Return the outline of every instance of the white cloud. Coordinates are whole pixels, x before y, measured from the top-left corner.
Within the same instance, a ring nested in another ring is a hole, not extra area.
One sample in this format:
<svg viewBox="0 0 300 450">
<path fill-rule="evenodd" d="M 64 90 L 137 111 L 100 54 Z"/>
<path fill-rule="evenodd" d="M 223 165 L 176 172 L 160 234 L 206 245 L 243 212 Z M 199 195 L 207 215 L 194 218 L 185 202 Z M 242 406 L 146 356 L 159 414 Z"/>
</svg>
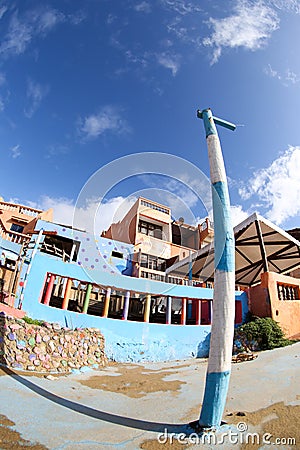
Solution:
<svg viewBox="0 0 300 450">
<path fill-rule="evenodd" d="M 276 7 L 277 9 L 285 11 L 299 14 L 300 12 L 300 1 L 298 0 L 268 0 L 267 3 L 269 3 L 271 7 Z"/>
<path fill-rule="evenodd" d="M 86 139 L 94 139 L 107 132 L 121 133 L 130 132 L 129 127 L 126 120 L 121 116 L 119 110 L 111 106 L 105 106 L 99 113 L 90 115 L 86 117 L 80 121 L 79 133 Z"/>
<path fill-rule="evenodd" d="M 55 9 L 47 8 L 36 9 L 29 12 L 20 19 L 15 11 L 12 17 L 9 25 L 9 29 L 0 46 L 0 53 L 7 55 L 12 54 L 22 54 L 26 49 L 30 43 L 36 36 L 40 35 L 44 36 L 59 23 L 64 21 L 65 19 L 64 15 Z"/>
<path fill-rule="evenodd" d="M 107 16 L 106 23 L 109 25 L 115 22 L 117 18 L 118 17 L 112 14 L 110 14 Z"/>
<path fill-rule="evenodd" d="M 151 11 L 151 7 L 150 3 L 146 1 L 143 1 L 134 6 L 134 8 L 137 12 L 150 13 Z"/>
<path fill-rule="evenodd" d="M 289 69 L 287 69 L 285 79 L 288 82 L 292 84 L 295 84 L 299 82 L 300 80 L 299 76 L 296 73 Z"/>
<path fill-rule="evenodd" d="M 137 64 L 145 69 L 149 64 L 151 56 L 148 52 L 145 52 L 141 55 L 136 54 L 138 53 L 134 53 L 130 50 L 126 50 L 125 53 L 125 55 L 127 59 L 130 63 Z"/>
<path fill-rule="evenodd" d="M 199 199 L 197 195 L 190 186 L 186 186 L 181 182 L 177 180 L 173 179 L 167 179 L 163 185 L 165 190 L 168 191 L 174 195 L 189 208 L 195 207 Z"/>
<path fill-rule="evenodd" d="M 75 221 L 74 226 L 77 228 L 85 230 L 99 235 L 104 230 L 108 229 L 111 223 L 120 221 L 137 199 L 133 197 L 126 198 L 119 196 L 108 200 L 102 203 L 100 199 L 93 198 L 88 200 L 84 206 L 76 207 Z M 45 210 L 52 208 L 53 210 L 53 220 L 54 222 L 66 225 L 73 225 L 73 222 L 75 210 L 75 204 L 73 200 L 66 198 L 54 198 L 47 196 L 43 196 L 38 203 L 29 203 L 33 207 Z"/>
<path fill-rule="evenodd" d="M 136 198 L 133 196 L 126 198 L 119 196 L 108 200 L 100 204 L 96 214 L 95 221 L 95 230 L 100 231 L 107 230 L 111 224 L 111 223 L 115 223 L 121 220 L 135 202 Z"/>
<path fill-rule="evenodd" d="M 5 104 L 3 99 L 0 95 L 0 112 L 3 112 L 5 108 Z"/>
<path fill-rule="evenodd" d="M 262 48 L 267 42 L 271 35 L 279 26 L 279 19 L 275 10 L 260 1 L 254 2 L 247 0 L 238 0 L 232 15 L 221 19 L 210 18 L 208 22 L 209 26 L 213 29 L 211 36 L 204 39 L 203 45 L 213 47 L 213 54 L 211 62 L 213 64 L 217 62 L 221 54 L 223 48 L 237 48 L 242 47 L 251 50 L 256 50 Z"/>
<path fill-rule="evenodd" d="M 78 11 L 73 14 L 68 15 L 68 19 L 72 25 L 78 25 L 83 22 L 86 18 L 87 17 L 85 12 L 81 10 Z"/>
<path fill-rule="evenodd" d="M 177 76 L 176 75 L 180 67 L 179 56 L 177 55 L 172 55 L 164 52 L 164 53 L 157 54 L 157 60 L 160 65 L 166 68 L 171 70 L 173 76 Z"/>
<path fill-rule="evenodd" d="M 284 154 L 275 159 L 269 167 L 258 170 L 248 182 L 246 186 L 240 189 L 240 194 L 243 200 L 248 200 L 256 197 L 267 210 L 266 215 L 267 218 L 279 225 L 283 223 L 289 218 L 298 216 L 300 213 L 300 146 L 293 147 L 291 146 Z"/>
<path fill-rule="evenodd" d="M 290 69 L 287 69 L 284 73 L 280 73 L 276 70 L 272 68 L 270 64 L 268 64 L 268 66 L 264 68 L 264 73 L 272 78 L 279 79 L 277 80 L 281 81 L 284 86 L 289 86 L 289 85 L 298 83 L 300 81 L 300 77 L 294 72 Z"/>
<path fill-rule="evenodd" d="M 190 1 L 184 0 L 160 0 L 162 5 L 166 8 L 173 11 L 183 16 L 187 15 L 188 14 L 193 14 L 193 13 L 202 11 L 202 9 L 195 3 Z"/>
<path fill-rule="evenodd" d="M 1 8 L 0 6 L 0 19 L 2 18 L 8 9 L 6 6 L 2 6 Z"/>
<path fill-rule="evenodd" d="M 58 155 L 67 155 L 65 154 L 69 153 L 70 149 L 67 145 L 61 144 L 53 144 L 48 146 L 46 155 L 44 156 L 47 158 L 60 156 Z"/>
<path fill-rule="evenodd" d="M 21 16 L 19 16 L 17 11 L 14 11 L 10 20 L 8 30 L 1 43 L 0 48 L 0 54 L 7 56 L 12 55 L 18 55 L 24 53 L 27 48 L 34 39 L 38 37 L 44 37 L 60 23 L 68 22 L 74 25 L 79 25 L 85 18 L 84 12 L 80 11 L 72 15 L 66 16 L 61 12 L 51 7 L 43 6 L 43 7 L 30 10 Z M 0 7 L 0 19 L 6 11 L 6 9 Z"/>
<path fill-rule="evenodd" d="M 9 31 L 0 46 L 0 53 L 8 55 L 9 54 L 20 54 L 24 52 L 26 48 L 29 44 L 32 39 L 34 32 L 31 25 L 20 22 L 18 18 L 15 15 L 10 22 L 10 27 Z"/>
<path fill-rule="evenodd" d="M 58 24 L 65 21 L 65 17 L 64 14 L 57 10 L 51 8 L 44 10 L 37 10 L 32 13 L 31 17 L 32 23 L 36 25 L 36 34 L 41 34 L 39 33 L 45 34 L 55 27 Z"/>
<path fill-rule="evenodd" d="M 231 213 L 232 225 L 235 226 L 242 222 L 244 220 L 250 215 L 248 212 L 244 211 L 241 205 L 231 205 Z"/>
<path fill-rule="evenodd" d="M 6 78 L 3 72 L 0 72 L 0 86 L 3 86 L 5 84 L 6 80 Z"/>
<path fill-rule="evenodd" d="M 18 158 L 21 154 L 20 146 L 19 144 L 14 146 L 10 149 L 10 151 L 11 155 L 13 159 L 14 159 Z"/>
<path fill-rule="evenodd" d="M 164 51 L 159 53 L 145 52 L 139 54 L 130 50 L 125 50 L 124 53 L 128 62 L 136 65 L 143 69 L 151 68 L 153 67 L 153 63 L 157 63 L 161 66 L 165 68 L 170 70 L 173 76 L 177 76 L 176 75 L 180 67 L 180 60 L 181 58 L 179 54 L 175 54 L 168 51 Z M 124 68 L 121 69 L 124 70 Z"/>
<path fill-rule="evenodd" d="M 40 84 L 30 79 L 29 78 L 27 85 L 27 97 L 30 103 L 30 104 L 24 111 L 24 113 L 27 118 L 31 118 L 40 106 L 40 105 L 42 101 L 48 93 L 49 91 L 49 87 L 47 86 L 43 86 Z"/>
<path fill-rule="evenodd" d="M 281 75 L 276 70 L 272 68 L 270 64 L 268 64 L 268 66 L 264 68 L 264 73 L 272 78 L 276 78 L 280 80 L 281 80 Z"/>
<path fill-rule="evenodd" d="M 180 174 L 180 178 L 176 179 L 175 177 L 164 176 L 163 174 L 151 174 L 138 175 L 139 180 L 143 182 L 147 187 L 149 187 L 153 197 L 156 190 L 156 195 L 160 197 L 160 200 L 156 198 L 156 201 L 161 201 L 166 203 L 164 204 L 173 208 L 168 202 L 172 200 L 173 201 L 178 201 L 175 199 L 178 199 L 186 205 L 186 207 L 190 208 L 196 205 L 199 200 L 202 201 L 198 197 L 196 193 L 197 191 L 197 187 L 193 186 L 192 180 L 189 180 L 188 176 L 184 177 L 184 174 Z M 184 182 L 180 181 L 183 180 Z"/>
</svg>

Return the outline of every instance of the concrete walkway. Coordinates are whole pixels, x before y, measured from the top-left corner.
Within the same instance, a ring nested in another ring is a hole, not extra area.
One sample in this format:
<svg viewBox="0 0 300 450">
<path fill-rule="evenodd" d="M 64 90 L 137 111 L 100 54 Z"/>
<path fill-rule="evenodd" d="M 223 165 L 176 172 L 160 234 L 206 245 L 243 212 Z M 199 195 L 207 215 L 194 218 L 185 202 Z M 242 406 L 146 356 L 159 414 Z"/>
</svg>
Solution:
<svg viewBox="0 0 300 450">
<path fill-rule="evenodd" d="M 203 393 L 206 367 L 206 360 L 193 360 L 140 365 L 112 364 L 102 371 L 91 371 L 83 374 L 65 376 L 49 380 L 43 377 L 29 376 L 3 369 L 0 377 L 1 387 L 1 413 L 14 423 L 13 429 L 17 430 L 24 439 L 44 445 L 48 449 L 70 450 L 168 448 L 158 443 L 157 438 L 166 428 L 169 433 L 187 432 L 186 424 L 198 418 Z M 255 360 L 233 365 L 231 380 L 224 418 L 228 423 L 236 424 L 242 420 L 252 429 L 262 432 L 266 430 L 263 424 L 276 419 L 277 404 L 284 401 L 283 411 L 290 411 L 300 405 L 300 355 L 300 342 L 291 346 L 261 353 Z M 277 437 L 287 438 L 287 425 L 281 430 L 279 421 L 275 432 L 283 434 Z M 300 448 L 300 436 L 291 436 L 298 440 L 298 445 L 271 447 L 276 448 Z M 266 414 L 255 415 L 254 412 L 273 405 L 272 411 L 266 408 Z M 176 442 L 171 448 L 187 448 Z M 233 446 L 228 444 L 221 448 L 240 448 L 237 444 Z M 206 445 L 200 448 L 216 448 L 216 446 Z M 299 430 L 300 421 L 298 416 L 297 430 Z M 253 421 L 247 424 L 248 419 Z"/>
</svg>

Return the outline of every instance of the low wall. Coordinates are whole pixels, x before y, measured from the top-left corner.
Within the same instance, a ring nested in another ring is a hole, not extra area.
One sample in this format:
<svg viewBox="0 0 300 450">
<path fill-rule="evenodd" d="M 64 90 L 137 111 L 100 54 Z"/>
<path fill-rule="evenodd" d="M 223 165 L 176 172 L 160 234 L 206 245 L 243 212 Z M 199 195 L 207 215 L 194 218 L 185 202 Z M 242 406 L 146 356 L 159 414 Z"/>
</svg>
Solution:
<svg viewBox="0 0 300 450">
<path fill-rule="evenodd" d="M 20 310 L 13 307 L 8 304 L 3 304 L 5 303 L 0 302 L 0 312 L 4 313 L 9 316 L 21 319 L 26 315 L 26 312 L 24 310 Z"/>
<path fill-rule="evenodd" d="M 58 324 L 50 324 L 45 322 L 42 326 L 27 324 L 24 320 L 12 318 L 0 313 L 0 360 L 1 364 L 16 369 L 40 372 L 68 372 L 89 367 L 105 366 L 107 361 L 104 351 L 104 338 L 98 329 L 91 328 L 71 330 Z"/>
<path fill-rule="evenodd" d="M 47 318 L 47 321 L 58 323 L 62 326 L 67 326 L 71 328 L 89 328 L 91 327 L 99 329 L 105 338 L 105 352 L 108 359 L 113 361 L 122 362 L 134 362 L 178 360 L 199 357 L 207 357 L 209 350 L 210 333 L 211 329 L 210 325 L 191 325 L 185 326 L 172 324 L 172 325 L 138 322 L 99 317 L 91 315 L 69 311 L 47 306 L 38 302 L 26 304 L 26 311 L 29 316 L 37 319 L 43 319 Z"/>
</svg>

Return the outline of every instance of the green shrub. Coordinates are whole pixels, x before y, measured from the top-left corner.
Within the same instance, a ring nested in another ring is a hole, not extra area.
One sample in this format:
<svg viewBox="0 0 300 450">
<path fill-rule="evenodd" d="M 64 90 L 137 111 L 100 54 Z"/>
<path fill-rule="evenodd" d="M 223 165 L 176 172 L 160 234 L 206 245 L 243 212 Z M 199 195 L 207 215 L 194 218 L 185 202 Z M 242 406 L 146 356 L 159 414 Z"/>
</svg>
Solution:
<svg viewBox="0 0 300 450">
<path fill-rule="evenodd" d="M 43 320 L 33 319 L 27 316 L 23 317 L 23 319 L 26 323 L 35 325 L 39 325 L 39 326 L 43 325 L 44 321 Z"/>
<path fill-rule="evenodd" d="M 235 332 L 235 340 L 240 342 L 240 348 L 252 350 L 267 350 L 288 345 L 294 342 L 285 338 L 282 330 L 277 322 L 270 318 L 264 318 L 252 317 L 252 320 L 238 327 Z"/>
</svg>

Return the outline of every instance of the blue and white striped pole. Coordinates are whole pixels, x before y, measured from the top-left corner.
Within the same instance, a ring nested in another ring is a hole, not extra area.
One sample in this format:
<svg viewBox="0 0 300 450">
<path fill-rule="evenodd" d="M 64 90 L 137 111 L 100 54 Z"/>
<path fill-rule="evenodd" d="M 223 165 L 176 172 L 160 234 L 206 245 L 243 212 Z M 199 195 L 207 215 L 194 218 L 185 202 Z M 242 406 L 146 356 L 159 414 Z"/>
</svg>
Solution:
<svg viewBox="0 0 300 450">
<path fill-rule="evenodd" d="M 230 377 L 234 328 L 235 304 L 235 254 L 233 229 L 231 219 L 229 195 L 225 169 L 221 147 L 215 123 L 230 129 L 234 131 L 235 125 L 217 118 L 213 117 L 210 109 L 197 112 L 197 117 L 202 118 L 204 122 L 208 151 L 212 189 L 214 232 L 214 266 L 215 270 L 214 277 L 213 318 L 211 330 L 210 348 L 204 397 L 199 422 L 200 428 L 214 428 L 220 426 L 225 406 Z"/>
</svg>

